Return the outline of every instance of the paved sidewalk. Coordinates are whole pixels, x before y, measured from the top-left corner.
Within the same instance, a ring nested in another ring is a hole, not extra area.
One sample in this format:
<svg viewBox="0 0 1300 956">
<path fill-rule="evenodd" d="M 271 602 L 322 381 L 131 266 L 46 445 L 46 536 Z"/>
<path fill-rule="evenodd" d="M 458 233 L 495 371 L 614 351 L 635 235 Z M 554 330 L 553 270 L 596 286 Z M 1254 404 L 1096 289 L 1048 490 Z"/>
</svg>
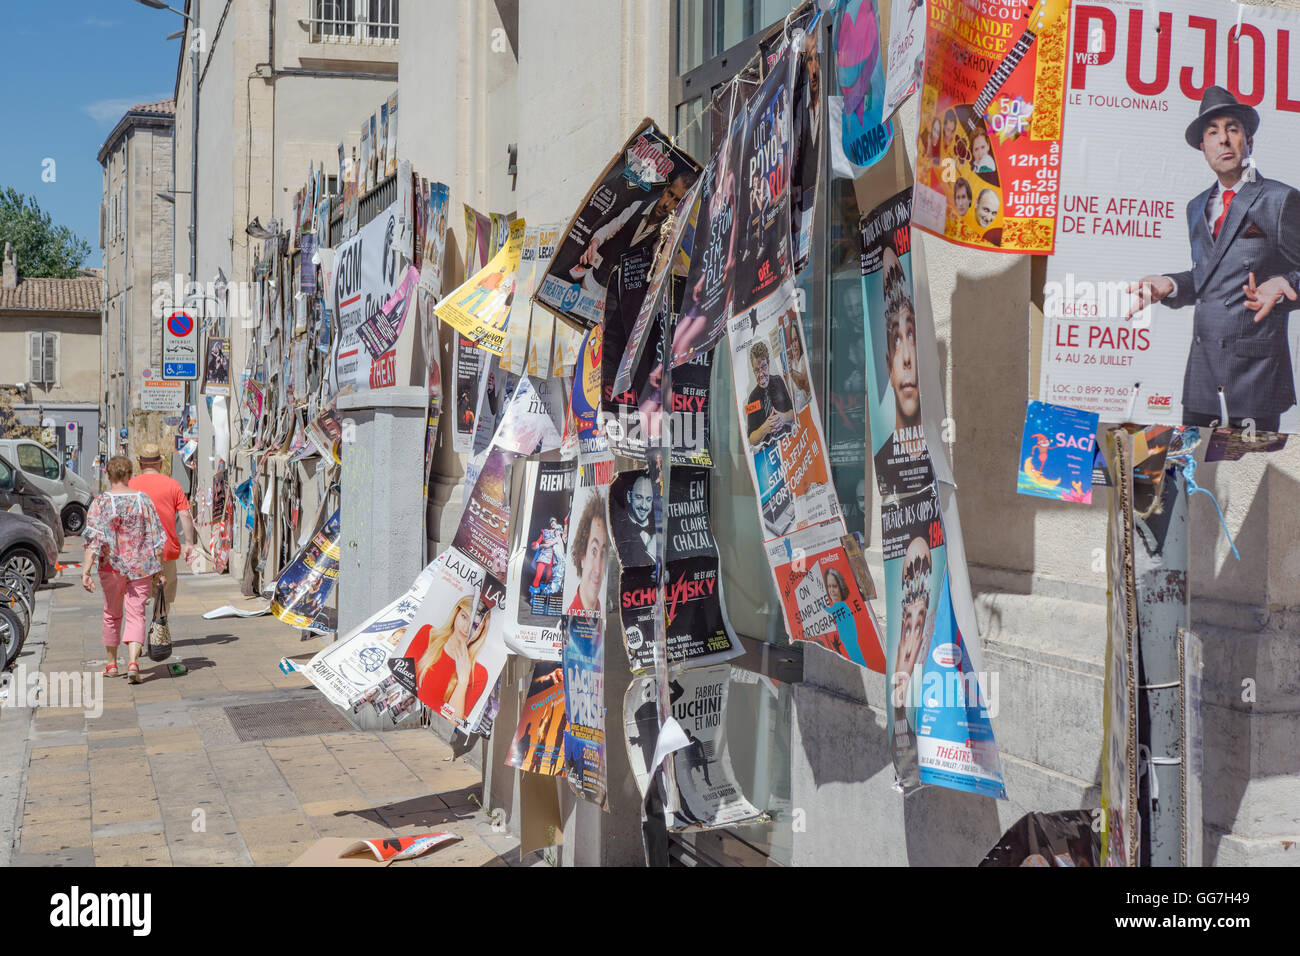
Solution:
<svg viewBox="0 0 1300 956">
<path fill-rule="evenodd" d="M 369 838 L 448 830 L 464 839 L 417 861 L 418 865 L 474 866 L 518 864 L 517 843 L 505 832 L 494 832 L 481 805 L 480 772 L 464 760 L 452 761 L 450 747 L 431 730 L 417 727 L 381 733 L 355 731 L 299 674 L 283 675 L 277 667 L 282 656 L 304 661 L 325 645 L 325 637 L 301 642 L 298 631 L 270 617 L 205 621 L 200 614 L 227 603 L 243 608 L 265 603 L 243 598 L 230 575 L 182 575 L 170 618 L 175 650 L 167 663 L 144 662 L 142 684 L 132 686 L 123 678 L 102 678 L 102 715 L 56 706 L 0 708 L 0 865 L 283 865 L 299 857 L 321 836 Z M 49 619 L 47 632 L 35 625 L 18 663 L 25 671 L 100 673 L 104 665 L 100 635 L 101 595 L 81 590 L 78 569 L 69 569 L 54 586 L 40 591 L 36 619 Z M 80 539 L 70 539 L 63 561 L 79 560 Z M 181 659 L 190 673 L 172 677 L 167 665 Z"/>
</svg>

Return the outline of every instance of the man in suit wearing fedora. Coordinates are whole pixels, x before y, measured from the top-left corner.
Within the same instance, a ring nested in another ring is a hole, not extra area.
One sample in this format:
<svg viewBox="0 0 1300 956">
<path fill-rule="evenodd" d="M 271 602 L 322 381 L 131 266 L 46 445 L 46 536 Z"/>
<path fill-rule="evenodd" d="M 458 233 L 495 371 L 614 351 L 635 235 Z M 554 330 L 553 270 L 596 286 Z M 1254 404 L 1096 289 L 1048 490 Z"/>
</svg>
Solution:
<svg viewBox="0 0 1300 956">
<path fill-rule="evenodd" d="M 1300 192 L 1288 185 L 1259 175 L 1250 158 L 1260 121 L 1259 113 L 1219 86 L 1212 86 L 1203 94 L 1198 115 L 1186 129 L 1186 142 L 1201 151 L 1218 181 L 1187 203 L 1187 212 L 1193 267 L 1184 272 L 1147 276 L 1128 287 L 1136 296 L 1128 317 L 1157 301 L 1175 309 L 1193 305 L 1193 336 L 1186 367 L 1182 397 L 1184 425 L 1213 425 L 1221 419 L 1220 391 L 1233 426 L 1251 418 L 1259 431 L 1276 431 L 1282 414 L 1297 402 L 1288 335 L 1288 317 L 1297 306 L 1297 291 L 1300 287 Z"/>
</svg>

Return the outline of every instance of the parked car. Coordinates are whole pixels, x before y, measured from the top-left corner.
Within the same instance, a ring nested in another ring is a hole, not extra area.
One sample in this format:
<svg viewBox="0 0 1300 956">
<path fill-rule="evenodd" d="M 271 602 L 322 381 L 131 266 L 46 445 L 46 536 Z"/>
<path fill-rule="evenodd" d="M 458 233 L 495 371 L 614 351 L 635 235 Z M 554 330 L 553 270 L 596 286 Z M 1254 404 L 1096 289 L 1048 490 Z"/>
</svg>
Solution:
<svg viewBox="0 0 1300 956">
<path fill-rule="evenodd" d="M 62 523 L 51 499 L 37 488 L 22 472 L 0 455 L 0 510 L 8 511 L 16 509 L 27 516 L 37 518 L 46 524 L 54 534 L 57 547 L 61 550 L 64 543 L 64 533 Z"/>
<path fill-rule="evenodd" d="M 28 580 L 36 588 L 55 579 L 58 574 L 58 550 L 53 532 L 40 520 L 13 512 L 0 512 L 0 567 L 10 568 Z"/>
<path fill-rule="evenodd" d="M 17 466 L 38 489 L 49 496 L 60 516 L 65 531 L 69 534 L 80 534 L 85 526 L 87 509 L 94 496 L 91 488 L 79 475 L 60 464 L 55 455 L 38 442 L 28 439 L 0 439 L 0 455 Z"/>
</svg>

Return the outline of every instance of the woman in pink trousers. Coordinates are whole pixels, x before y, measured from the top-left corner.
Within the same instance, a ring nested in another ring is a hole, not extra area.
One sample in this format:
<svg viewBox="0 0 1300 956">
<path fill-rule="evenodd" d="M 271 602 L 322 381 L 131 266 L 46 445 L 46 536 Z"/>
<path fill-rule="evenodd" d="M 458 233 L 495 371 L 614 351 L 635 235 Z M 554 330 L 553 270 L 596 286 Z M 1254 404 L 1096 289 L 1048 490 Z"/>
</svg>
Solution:
<svg viewBox="0 0 1300 956">
<path fill-rule="evenodd" d="M 126 456 L 110 458 L 106 469 L 110 484 L 110 490 L 95 497 L 89 510 L 84 535 L 86 546 L 81 584 L 90 593 L 94 592 L 93 573 L 97 567 L 104 594 L 103 640 L 108 662 L 103 674 L 110 677 L 118 675 L 117 650 L 122 641 L 128 645 L 127 677 L 132 684 L 140 682 L 139 656 L 145 639 L 145 608 L 151 584 L 162 575 L 162 554 L 166 541 L 165 533 L 153 504 L 145 494 L 131 489 L 127 484 L 132 475 L 132 464 Z"/>
</svg>

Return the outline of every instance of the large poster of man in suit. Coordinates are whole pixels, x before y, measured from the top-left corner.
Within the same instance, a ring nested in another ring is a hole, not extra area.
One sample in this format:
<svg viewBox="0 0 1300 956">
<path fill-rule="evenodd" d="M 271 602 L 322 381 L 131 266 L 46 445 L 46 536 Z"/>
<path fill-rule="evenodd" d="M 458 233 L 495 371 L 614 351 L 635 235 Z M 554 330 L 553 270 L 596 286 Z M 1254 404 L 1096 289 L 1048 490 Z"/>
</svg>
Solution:
<svg viewBox="0 0 1300 956">
<path fill-rule="evenodd" d="M 1263 431 L 1300 431 L 1294 370 L 1299 333 L 1291 321 L 1300 288 L 1300 192 L 1289 182 L 1300 131 L 1280 52 L 1300 30 L 1300 15 L 1196 1 L 1135 9 L 1108 1 L 1074 9 L 1071 34 L 1069 132 L 1061 161 L 1062 211 L 1057 253 L 1047 264 L 1039 398 L 1096 412 L 1106 421 L 1208 425 L 1221 423 Z M 1134 163 L 1133 143 L 1152 143 L 1151 160 Z"/>
</svg>

